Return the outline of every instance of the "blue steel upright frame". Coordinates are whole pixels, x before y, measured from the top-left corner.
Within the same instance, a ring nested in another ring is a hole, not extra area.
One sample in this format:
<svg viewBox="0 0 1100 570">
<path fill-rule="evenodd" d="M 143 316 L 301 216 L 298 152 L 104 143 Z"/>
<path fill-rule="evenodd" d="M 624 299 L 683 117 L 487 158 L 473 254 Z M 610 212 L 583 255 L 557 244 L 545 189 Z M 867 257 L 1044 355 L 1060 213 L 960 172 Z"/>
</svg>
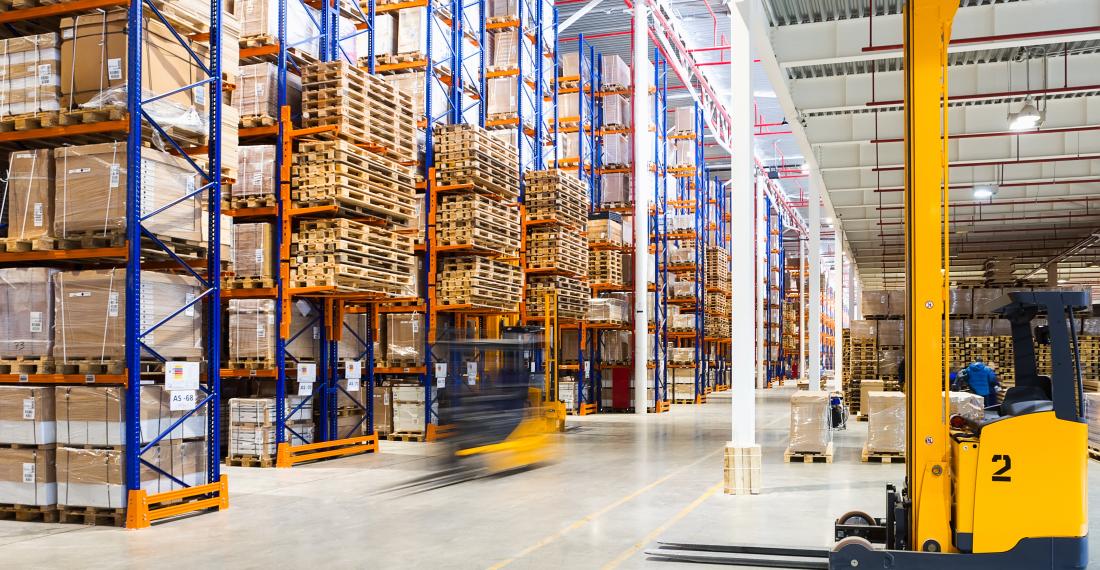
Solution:
<svg viewBox="0 0 1100 570">
<path fill-rule="evenodd" d="M 668 242 L 668 185 L 667 158 L 668 126 L 667 115 L 668 111 L 667 94 L 668 68 L 658 49 L 654 49 L 654 123 L 655 127 L 654 148 L 655 207 L 651 222 L 651 235 L 655 236 L 654 291 L 653 359 L 654 373 L 654 410 L 661 409 L 660 403 L 668 400 L 668 293 L 669 271 Z"/>
<path fill-rule="evenodd" d="M 221 164 L 221 108 L 223 87 L 221 57 L 221 0 L 210 0 L 209 61 L 202 61 L 169 19 L 149 0 L 132 0 L 128 6 L 127 67 L 127 104 L 128 114 L 126 192 L 127 244 L 125 322 L 126 406 L 125 484 L 130 498 L 128 509 L 136 509 L 133 499 L 141 490 L 141 468 L 150 469 L 184 487 L 189 485 L 145 460 L 143 456 L 204 406 L 207 413 L 207 485 L 220 481 L 220 358 L 221 336 L 220 276 Z M 200 385 L 201 401 L 143 447 L 141 426 L 142 355 L 147 354 L 164 364 L 167 360 L 144 341 L 159 328 L 187 311 L 193 311 L 201 303 L 205 305 L 208 320 L 205 325 L 206 386 Z M 185 48 L 203 78 L 171 92 L 146 97 L 143 87 L 144 19 L 146 9 L 166 26 L 176 41 Z M 204 290 L 192 300 L 181 299 L 182 304 L 167 317 L 147 328 L 142 325 L 142 300 L 143 240 L 150 241 L 176 264 L 178 269 L 195 278 Z M 189 163 L 202 180 L 192 192 L 148 213 L 143 203 L 143 130 L 146 125 Z M 146 107 L 174 93 L 206 89 L 208 105 L 207 163 L 205 168 L 196 163 L 179 143 L 153 117 Z M 145 226 L 147 221 L 179 204 L 206 197 L 208 242 L 205 276 L 199 273 Z M 133 513 L 129 513 L 127 526 L 148 526 L 148 517 L 134 524 Z"/>
</svg>

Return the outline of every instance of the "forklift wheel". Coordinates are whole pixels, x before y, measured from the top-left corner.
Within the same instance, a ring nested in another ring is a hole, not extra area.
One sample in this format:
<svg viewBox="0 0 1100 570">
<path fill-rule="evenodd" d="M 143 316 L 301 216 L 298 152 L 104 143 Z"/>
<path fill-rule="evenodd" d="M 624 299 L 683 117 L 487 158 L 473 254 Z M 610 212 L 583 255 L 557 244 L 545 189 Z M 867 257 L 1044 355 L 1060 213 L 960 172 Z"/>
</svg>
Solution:
<svg viewBox="0 0 1100 570">
<path fill-rule="evenodd" d="M 834 546 L 832 551 L 837 552 L 850 545 L 858 545 L 869 550 L 874 550 L 871 542 L 864 538 L 856 536 L 850 536 L 838 541 Z"/>
<path fill-rule="evenodd" d="M 877 524 L 876 519 L 867 513 L 860 511 L 850 511 L 839 517 L 838 524 L 847 525 L 856 525 L 871 526 Z"/>
</svg>

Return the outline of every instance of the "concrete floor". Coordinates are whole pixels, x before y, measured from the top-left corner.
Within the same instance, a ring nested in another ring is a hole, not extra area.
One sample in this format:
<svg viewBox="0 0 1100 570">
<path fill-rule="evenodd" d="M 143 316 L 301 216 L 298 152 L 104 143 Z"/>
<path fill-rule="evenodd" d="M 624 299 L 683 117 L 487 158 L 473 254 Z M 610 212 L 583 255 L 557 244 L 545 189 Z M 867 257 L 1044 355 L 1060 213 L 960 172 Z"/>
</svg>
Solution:
<svg viewBox="0 0 1100 570">
<path fill-rule="evenodd" d="M 437 469 L 432 444 L 386 443 L 381 453 L 284 470 L 229 468 L 232 507 L 226 512 L 203 515 L 136 532 L 110 528 L 0 521 L 0 566 L 11 568 L 294 568 L 298 567 L 475 569 L 494 568 L 685 568 L 647 560 L 642 552 L 659 540 L 724 543 L 734 542 L 823 546 L 830 544 L 832 519 L 846 510 L 859 509 L 882 515 L 885 483 L 903 479 L 903 465 L 860 464 L 859 451 L 865 439 L 866 424 L 856 423 L 836 437 L 834 464 L 784 464 L 781 457 L 788 435 L 787 389 L 762 392 L 759 397 L 758 431 L 764 450 L 764 490 L 759 496 L 731 497 L 721 492 L 722 449 L 729 435 L 728 396 L 717 395 L 705 406 L 674 406 L 670 414 L 642 419 L 631 415 L 600 415 L 569 419 L 569 431 L 557 438 L 561 460 L 546 467 L 505 477 L 471 481 L 418 494 L 385 492 L 386 488 Z M 1100 505 L 1100 465 L 1090 467 L 1090 505 Z M 1091 507 L 1092 536 L 1100 536 L 1100 506 Z"/>
</svg>

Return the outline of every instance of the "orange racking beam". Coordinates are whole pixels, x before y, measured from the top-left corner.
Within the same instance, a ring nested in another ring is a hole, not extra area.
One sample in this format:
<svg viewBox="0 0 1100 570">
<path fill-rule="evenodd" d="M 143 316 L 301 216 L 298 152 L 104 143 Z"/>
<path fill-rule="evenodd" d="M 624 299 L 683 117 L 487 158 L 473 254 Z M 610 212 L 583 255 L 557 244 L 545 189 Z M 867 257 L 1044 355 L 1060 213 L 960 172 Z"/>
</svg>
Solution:
<svg viewBox="0 0 1100 570">
<path fill-rule="evenodd" d="M 0 24 L 6 24 L 65 15 L 70 14 L 104 8 L 129 5 L 129 0 L 73 0 L 63 3 L 17 9 L 10 9 L 0 13 Z"/>
</svg>

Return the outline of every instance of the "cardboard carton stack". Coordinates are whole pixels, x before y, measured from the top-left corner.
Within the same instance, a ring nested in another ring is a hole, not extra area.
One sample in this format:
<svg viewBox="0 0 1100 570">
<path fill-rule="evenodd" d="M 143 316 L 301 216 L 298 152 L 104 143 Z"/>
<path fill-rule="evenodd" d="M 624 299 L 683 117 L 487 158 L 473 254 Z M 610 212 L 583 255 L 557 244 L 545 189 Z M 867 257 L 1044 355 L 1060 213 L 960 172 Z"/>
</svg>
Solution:
<svg viewBox="0 0 1100 570">
<path fill-rule="evenodd" d="M 56 519 L 52 512 L 57 500 L 55 461 L 56 428 L 53 387 L 0 386 L 0 510 L 13 511 L 24 516 L 37 514 L 36 518 L 52 522 Z"/>
<path fill-rule="evenodd" d="M 254 208 L 275 206 L 276 185 L 275 170 L 276 150 L 274 146 L 268 145 L 250 145 L 240 147 L 238 151 L 239 161 L 239 172 L 237 182 L 232 185 L 228 207 L 233 208 Z"/>
<path fill-rule="evenodd" d="M 231 299 L 228 303 L 227 311 L 228 321 L 228 369 L 267 369 L 275 367 L 275 337 L 278 333 L 275 324 L 275 301 L 271 299 Z"/>
<path fill-rule="evenodd" d="M 7 366 L 9 372 L 52 372 L 54 300 L 52 277 L 56 271 L 46 268 L 0 268 L 0 366 Z"/>
<path fill-rule="evenodd" d="M 906 398 L 905 394 L 898 392 L 873 391 L 868 393 L 868 403 L 869 407 L 868 438 L 863 451 L 863 460 L 867 461 L 871 455 L 894 455 L 903 454 L 906 449 Z"/>
<path fill-rule="evenodd" d="M 0 242 L 5 251 L 10 252 L 49 249 L 53 245 L 44 239 L 52 234 L 54 203 L 54 162 L 48 149 L 22 150 L 10 154 L 7 173 L 6 200 L 7 238 Z"/>
<path fill-rule="evenodd" d="M 232 263 L 232 276 L 225 278 L 226 288 L 269 288 L 274 286 L 274 227 L 271 223 L 260 222 L 258 223 L 239 223 L 232 226 L 233 244 L 231 263 Z"/>
<path fill-rule="evenodd" d="M 231 464 L 267 466 L 271 466 L 277 452 L 276 405 L 275 398 L 234 398 L 229 401 L 229 459 Z M 293 446 L 313 442 L 314 430 L 312 401 L 303 396 L 287 395 L 284 406 L 287 418 L 284 441 Z"/>
<path fill-rule="evenodd" d="M 6 124 L 10 122 L 16 130 L 54 126 L 57 120 L 57 113 L 60 109 L 60 38 L 56 32 L 37 35 L 0 39 L 0 123 Z"/>
<path fill-rule="evenodd" d="M 391 387 L 392 403 L 392 435 L 423 435 L 425 427 L 425 404 L 424 387 L 404 384 L 395 384 Z"/>
<path fill-rule="evenodd" d="M 790 442 L 785 455 L 785 460 L 789 462 L 795 457 L 809 455 L 825 456 L 831 460 L 832 452 L 832 436 L 828 425 L 829 397 L 825 392 L 807 392 L 801 391 L 793 394 L 791 398 L 790 431 Z"/>
<path fill-rule="evenodd" d="M 385 342 L 386 350 L 382 360 L 384 366 L 396 368 L 412 368 L 424 365 L 425 336 L 424 314 L 418 313 L 392 313 L 385 316 Z"/>
</svg>

